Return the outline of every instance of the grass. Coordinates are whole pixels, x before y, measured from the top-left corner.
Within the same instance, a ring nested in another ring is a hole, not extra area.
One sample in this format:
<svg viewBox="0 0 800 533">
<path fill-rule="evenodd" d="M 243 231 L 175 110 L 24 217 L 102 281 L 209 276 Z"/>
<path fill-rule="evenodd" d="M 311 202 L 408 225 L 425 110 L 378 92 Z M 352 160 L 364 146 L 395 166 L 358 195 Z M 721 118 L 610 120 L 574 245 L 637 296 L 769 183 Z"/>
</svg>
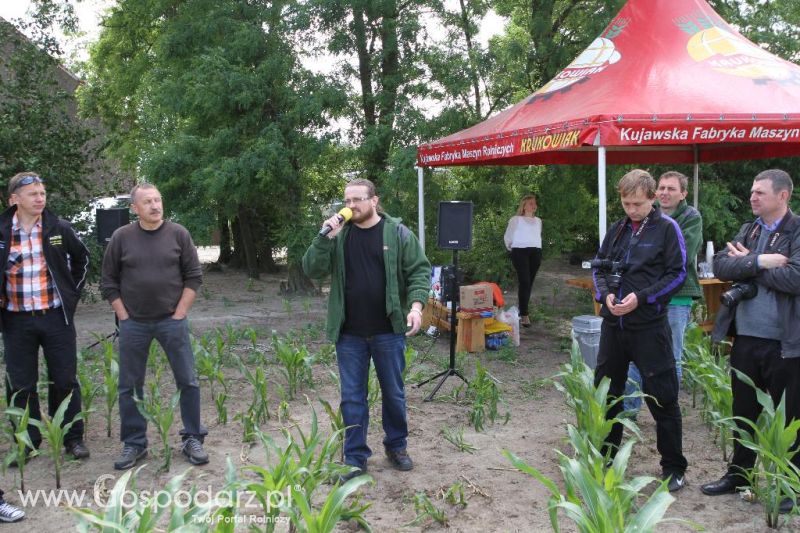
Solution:
<svg viewBox="0 0 800 533">
<path fill-rule="evenodd" d="M 464 427 L 456 428 L 452 428 L 446 427 L 441 430 L 441 433 L 445 440 L 452 444 L 458 451 L 471 454 L 478 449 L 464 439 Z"/>
</svg>

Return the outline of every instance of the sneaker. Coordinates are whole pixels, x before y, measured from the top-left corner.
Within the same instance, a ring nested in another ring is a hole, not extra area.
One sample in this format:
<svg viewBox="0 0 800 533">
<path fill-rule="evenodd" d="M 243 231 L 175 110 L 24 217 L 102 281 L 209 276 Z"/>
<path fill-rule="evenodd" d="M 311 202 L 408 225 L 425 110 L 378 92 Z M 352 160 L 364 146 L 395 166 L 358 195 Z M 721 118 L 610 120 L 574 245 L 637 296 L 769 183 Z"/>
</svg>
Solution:
<svg viewBox="0 0 800 533">
<path fill-rule="evenodd" d="M 782 499 L 779 505 L 779 514 L 788 514 L 793 512 L 798 503 L 796 499 L 787 497 Z"/>
<path fill-rule="evenodd" d="M 84 442 L 80 440 L 65 444 L 65 449 L 68 454 L 72 455 L 73 458 L 78 460 L 82 459 L 86 459 L 90 457 L 90 453 Z"/>
<path fill-rule="evenodd" d="M 524 315 L 520 317 L 520 325 L 527 328 L 531 326 L 531 322 L 529 316 Z"/>
<path fill-rule="evenodd" d="M 25 513 L 19 508 L 8 503 L 0 497 L 0 522 L 10 523 L 17 522 L 21 520 L 25 517 Z"/>
<path fill-rule="evenodd" d="M 669 492 L 676 492 L 680 490 L 685 486 L 686 482 L 684 474 L 670 473 L 666 473 L 662 476 L 662 480 L 667 481 L 667 487 Z"/>
<path fill-rule="evenodd" d="M 405 449 L 393 451 L 387 449 L 385 451 L 387 457 L 394 468 L 401 471 L 409 471 L 413 469 L 413 463 L 406 450 Z"/>
<path fill-rule="evenodd" d="M 137 446 L 125 444 L 121 454 L 114 464 L 114 468 L 117 470 L 126 470 L 131 468 L 141 459 L 147 456 L 147 449 L 138 447 Z"/>
<path fill-rule="evenodd" d="M 349 472 L 341 475 L 338 478 L 339 485 L 343 485 L 350 480 L 367 473 L 367 469 L 366 465 L 362 467 L 357 466 L 353 465 L 344 465 L 353 469 Z"/>
<path fill-rule="evenodd" d="M 196 465 L 205 464 L 209 462 L 209 455 L 204 451 L 201 441 L 194 437 L 188 437 L 183 441 L 182 452 L 188 459 L 191 464 Z"/>
</svg>

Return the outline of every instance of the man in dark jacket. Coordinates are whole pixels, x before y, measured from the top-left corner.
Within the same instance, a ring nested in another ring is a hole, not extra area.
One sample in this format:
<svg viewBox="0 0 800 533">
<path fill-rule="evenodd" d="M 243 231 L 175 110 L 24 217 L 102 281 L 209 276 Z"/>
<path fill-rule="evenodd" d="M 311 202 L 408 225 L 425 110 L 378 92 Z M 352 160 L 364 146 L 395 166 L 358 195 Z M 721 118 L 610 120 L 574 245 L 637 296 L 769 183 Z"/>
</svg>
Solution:
<svg viewBox="0 0 800 533">
<path fill-rule="evenodd" d="M 4 266 L 0 271 L 2 330 L 7 377 L 6 392 L 9 403 L 15 393 L 14 405 L 23 408 L 28 405 L 31 419 L 41 419 L 37 390 L 38 373 L 38 350 L 42 348 L 51 382 L 48 386 L 48 412 L 52 416 L 63 401 L 72 394 L 65 413 L 64 423 L 70 422 L 81 410 L 80 386 L 77 377 L 77 358 L 76 335 L 73 318 L 89 266 L 89 252 L 68 223 L 46 209 L 46 193 L 43 179 L 35 173 L 25 172 L 13 176 L 9 181 L 10 207 L 0 214 L 0 257 Z M 67 452 L 77 459 L 89 458 L 89 451 L 83 442 L 83 421 L 77 420 L 67 432 L 64 442 Z M 31 442 L 37 449 L 42 439 L 39 429 L 30 424 L 28 430 Z"/>
<path fill-rule="evenodd" d="M 688 193 L 688 177 L 678 171 L 667 171 L 660 176 L 657 191 L 658 205 L 662 212 L 675 220 L 678 224 L 685 241 L 687 254 L 686 279 L 682 288 L 672 296 L 667 309 L 667 314 L 672 337 L 673 353 L 676 363 L 676 370 L 679 387 L 682 379 L 682 359 L 685 331 L 690 320 L 693 300 L 701 298 L 703 294 L 699 282 L 697 272 L 697 256 L 702 245 L 702 217 L 698 210 L 688 204 L 685 198 Z M 635 364 L 630 364 L 625 394 L 629 395 L 641 389 L 641 375 Z M 642 399 L 637 396 L 625 397 L 624 405 L 625 411 L 635 413 L 641 407 Z"/>
<path fill-rule="evenodd" d="M 686 252 L 684 239 L 675 220 L 662 215 L 659 208 L 654 206 L 656 183 L 648 172 L 636 169 L 623 176 L 618 185 L 621 201 L 627 216 L 609 229 L 596 258 L 608 262 L 593 271 L 597 301 L 602 302 L 601 313 L 603 319 L 595 379 L 597 385 L 607 375 L 610 379 L 610 399 L 623 394 L 630 362 L 634 362 L 641 371 L 646 402 L 656 422 L 657 447 L 661 455 L 662 477 L 668 481 L 670 492 L 683 489 L 687 462 L 682 453 L 682 423 L 678 400 L 678 385 L 672 348 L 671 334 L 667 320 L 667 306 L 672 295 L 680 289 L 686 277 Z M 623 426 L 616 422 L 605 442 L 615 453 L 621 442 Z M 620 401 L 609 409 L 609 420 L 618 416 L 623 408 Z"/>
<path fill-rule="evenodd" d="M 784 170 L 770 169 L 757 174 L 751 189 L 750 204 L 756 220 L 742 226 L 734 239 L 714 259 L 714 271 L 719 279 L 736 282 L 734 291 L 742 293 L 739 301 L 720 307 L 712 337 L 714 341 L 721 341 L 728 335 L 735 335 L 731 353 L 731 367 L 750 377 L 757 387 L 768 392 L 777 404 L 785 392 L 787 422 L 800 417 L 800 292 L 800 217 L 794 215 L 788 207 L 793 188 L 792 180 Z M 735 440 L 732 460 L 725 475 L 720 480 L 700 486 L 703 493 L 710 495 L 727 494 L 747 485 L 744 473 L 755 465 L 755 453 Z M 733 415 L 755 421 L 761 411 L 754 389 L 732 374 Z M 782 511 L 790 511 L 794 504 L 793 498 L 782 502 Z M 800 468 L 800 456 L 796 455 L 792 461 Z M 747 425 L 739 424 L 741 430 L 748 431 Z"/>
<path fill-rule="evenodd" d="M 365 178 L 349 182 L 345 189 L 345 203 L 352 211 L 351 224 L 345 224 L 335 215 L 324 223 L 331 231 L 325 236 L 323 231 L 314 239 L 303 258 L 303 269 L 312 279 L 331 275 L 327 328 L 329 340 L 335 342 L 341 387 L 341 408 L 346 430 L 344 448 L 345 462 L 354 468 L 343 480 L 365 473 L 372 452 L 367 443 L 369 416 L 367 393 L 370 359 L 374 365 L 382 394 L 382 419 L 385 436 L 383 442 L 387 458 L 393 467 L 402 471 L 412 470 L 413 463 L 406 450 L 408 433 L 403 372 L 405 365 L 405 337 L 417 333 L 421 326 L 422 310 L 430 288 L 430 265 L 414 234 L 398 220 L 381 213 L 374 184 Z"/>
</svg>

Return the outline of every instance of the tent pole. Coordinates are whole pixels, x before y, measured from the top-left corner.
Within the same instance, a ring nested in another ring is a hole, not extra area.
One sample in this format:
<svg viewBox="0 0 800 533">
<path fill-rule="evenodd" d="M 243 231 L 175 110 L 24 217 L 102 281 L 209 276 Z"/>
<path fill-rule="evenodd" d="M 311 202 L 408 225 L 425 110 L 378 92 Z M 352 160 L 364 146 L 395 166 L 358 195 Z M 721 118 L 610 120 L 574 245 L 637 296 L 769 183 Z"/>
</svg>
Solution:
<svg viewBox="0 0 800 533">
<path fill-rule="evenodd" d="M 425 251 L 425 240 L 424 195 L 424 169 L 421 167 L 417 167 L 418 181 L 418 239 L 423 252 Z"/>
<path fill-rule="evenodd" d="M 699 199 L 699 152 L 698 147 L 695 143 L 693 146 L 694 161 L 693 176 L 693 205 L 697 210 Z"/>
<path fill-rule="evenodd" d="M 603 146 L 598 146 L 598 184 L 599 216 L 599 246 L 603 242 L 607 229 L 607 203 L 606 180 L 606 148 Z"/>
</svg>

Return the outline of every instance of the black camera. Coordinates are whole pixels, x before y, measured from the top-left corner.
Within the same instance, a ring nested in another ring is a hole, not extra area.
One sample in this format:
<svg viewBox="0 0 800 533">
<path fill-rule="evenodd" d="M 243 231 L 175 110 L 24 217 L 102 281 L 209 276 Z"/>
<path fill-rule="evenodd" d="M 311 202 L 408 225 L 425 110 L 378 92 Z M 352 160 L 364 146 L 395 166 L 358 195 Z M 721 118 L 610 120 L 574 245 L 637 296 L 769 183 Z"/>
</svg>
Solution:
<svg viewBox="0 0 800 533">
<path fill-rule="evenodd" d="M 735 306 L 743 300 L 748 300 L 754 298 L 758 292 L 757 284 L 752 282 L 739 282 L 732 285 L 730 289 L 721 294 L 720 299 L 721 303 L 727 307 L 731 308 Z"/>
<path fill-rule="evenodd" d="M 605 274 L 605 276 L 609 290 L 613 293 L 617 293 L 622 281 L 622 276 L 627 269 L 627 265 L 620 261 L 613 261 L 609 259 L 595 259 L 590 262 L 591 268 L 601 271 Z"/>
</svg>

